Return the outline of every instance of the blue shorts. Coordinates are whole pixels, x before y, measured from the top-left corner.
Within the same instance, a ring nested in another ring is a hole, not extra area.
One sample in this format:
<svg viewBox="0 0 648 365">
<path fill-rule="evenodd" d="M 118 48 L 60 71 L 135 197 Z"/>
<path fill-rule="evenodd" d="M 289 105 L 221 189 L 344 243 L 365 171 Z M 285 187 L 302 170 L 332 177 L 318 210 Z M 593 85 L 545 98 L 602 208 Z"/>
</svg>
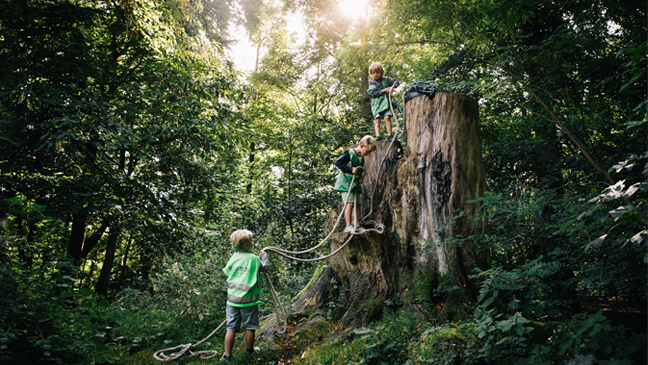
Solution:
<svg viewBox="0 0 648 365">
<path fill-rule="evenodd" d="M 227 325 L 226 329 L 229 330 L 238 332 L 240 329 L 242 323 L 245 330 L 254 330 L 259 329 L 258 309 L 257 305 L 249 307 L 232 307 L 226 304 L 226 317 Z"/>
<path fill-rule="evenodd" d="M 393 114 L 391 110 L 391 108 L 389 108 L 385 110 L 381 112 L 380 112 L 374 116 L 374 120 L 380 118 L 384 119 L 385 116 L 393 116 Z"/>
</svg>

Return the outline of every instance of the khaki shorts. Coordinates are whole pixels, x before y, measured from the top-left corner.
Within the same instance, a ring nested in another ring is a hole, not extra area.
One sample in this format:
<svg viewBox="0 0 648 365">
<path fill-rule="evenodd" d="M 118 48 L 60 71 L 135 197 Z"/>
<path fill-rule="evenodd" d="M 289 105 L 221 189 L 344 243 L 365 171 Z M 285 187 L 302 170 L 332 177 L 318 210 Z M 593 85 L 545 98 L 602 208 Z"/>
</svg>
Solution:
<svg viewBox="0 0 648 365">
<path fill-rule="evenodd" d="M 351 192 L 348 199 L 347 203 L 356 203 L 356 195 L 359 199 L 361 194 L 359 193 L 355 193 Z M 347 192 L 341 192 L 342 201 L 344 202 L 346 198 L 347 194 Z"/>
<path fill-rule="evenodd" d="M 379 118 L 384 119 L 386 115 L 387 116 L 393 116 L 393 114 L 391 111 L 391 109 L 387 109 L 381 112 L 380 112 L 374 116 L 374 120 Z"/>
</svg>

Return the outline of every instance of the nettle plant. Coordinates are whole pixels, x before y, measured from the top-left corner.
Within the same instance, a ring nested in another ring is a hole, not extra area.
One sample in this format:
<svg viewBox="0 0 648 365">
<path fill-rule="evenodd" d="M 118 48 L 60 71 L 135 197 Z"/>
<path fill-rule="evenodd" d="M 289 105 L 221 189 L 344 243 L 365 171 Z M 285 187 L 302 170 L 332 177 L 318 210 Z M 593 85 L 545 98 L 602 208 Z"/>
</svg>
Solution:
<svg viewBox="0 0 648 365">
<path fill-rule="evenodd" d="M 583 247 L 588 260 L 584 260 L 579 270 L 582 280 L 583 289 L 588 295 L 601 296 L 617 296 L 646 302 L 648 282 L 645 274 L 648 261 L 648 209 L 646 203 L 648 199 L 648 152 L 640 156 L 634 155 L 630 158 L 614 166 L 613 170 L 618 173 L 627 172 L 627 177 L 608 187 L 598 196 L 589 200 L 589 209 L 578 216 L 577 220 L 589 233 L 591 238 Z"/>
</svg>

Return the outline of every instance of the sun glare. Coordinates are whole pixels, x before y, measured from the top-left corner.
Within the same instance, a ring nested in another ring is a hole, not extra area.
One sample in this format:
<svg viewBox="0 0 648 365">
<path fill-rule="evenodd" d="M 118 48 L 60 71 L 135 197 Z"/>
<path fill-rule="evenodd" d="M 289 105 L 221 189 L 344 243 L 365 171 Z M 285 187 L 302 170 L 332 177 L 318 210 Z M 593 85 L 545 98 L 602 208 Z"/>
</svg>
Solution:
<svg viewBox="0 0 648 365">
<path fill-rule="evenodd" d="M 367 14 L 367 7 L 368 0 L 337 0 L 337 3 L 344 16 L 349 18 L 355 21 L 356 20 L 366 18 Z"/>
</svg>

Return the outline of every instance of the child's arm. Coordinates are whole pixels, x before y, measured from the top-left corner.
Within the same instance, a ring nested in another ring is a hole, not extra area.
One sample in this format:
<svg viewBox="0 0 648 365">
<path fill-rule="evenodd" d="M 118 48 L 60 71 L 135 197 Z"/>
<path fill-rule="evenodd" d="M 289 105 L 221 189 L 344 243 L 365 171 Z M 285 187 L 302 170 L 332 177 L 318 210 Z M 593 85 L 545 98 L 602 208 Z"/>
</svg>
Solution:
<svg viewBox="0 0 648 365">
<path fill-rule="evenodd" d="M 392 90 L 398 87 L 400 84 L 399 80 L 398 80 L 394 78 L 387 77 L 388 83 L 389 86 L 392 87 Z"/>
<path fill-rule="evenodd" d="M 387 79 L 389 87 L 386 88 L 382 90 L 383 92 L 388 93 L 392 93 L 394 92 L 392 91 L 400 85 L 400 83 L 397 79 L 393 78 L 387 77 Z"/>
<path fill-rule="evenodd" d="M 269 258 L 266 252 L 262 250 L 261 249 L 259 257 L 261 262 L 260 271 L 263 272 L 268 272 L 270 263 L 269 262 Z"/>
<path fill-rule="evenodd" d="M 377 82 L 378 81 L 372 80 L 369 83 L 369 88 L 367 92 L 371 99 L 380 97 L 383 93 L 383 90 L 381 89 L 382 85 Z"/>
<path fill-rule="evenodd" d="M 371 80 L 369 84 L 369 88 L 367 92 L 370 98 L 375 98 L 379 97 L 385 93 L 391 93 L 396 88 L 400 85 L 400 81 L 394 78 L 386 77 L 388 86 L 387 88 L 380 88 L 383 86 L 374 80 Z"/>
<path fill-rule="evenodd" d="M 348 150 L 346 150 L 335 162 L 335 166 L 343 172 L 349 174 L 351 174 L 355 173 L 355 169 L 348 165 L 346 164 L 348 164 L 350 160 L 350 156 Z"/>
</svg>

